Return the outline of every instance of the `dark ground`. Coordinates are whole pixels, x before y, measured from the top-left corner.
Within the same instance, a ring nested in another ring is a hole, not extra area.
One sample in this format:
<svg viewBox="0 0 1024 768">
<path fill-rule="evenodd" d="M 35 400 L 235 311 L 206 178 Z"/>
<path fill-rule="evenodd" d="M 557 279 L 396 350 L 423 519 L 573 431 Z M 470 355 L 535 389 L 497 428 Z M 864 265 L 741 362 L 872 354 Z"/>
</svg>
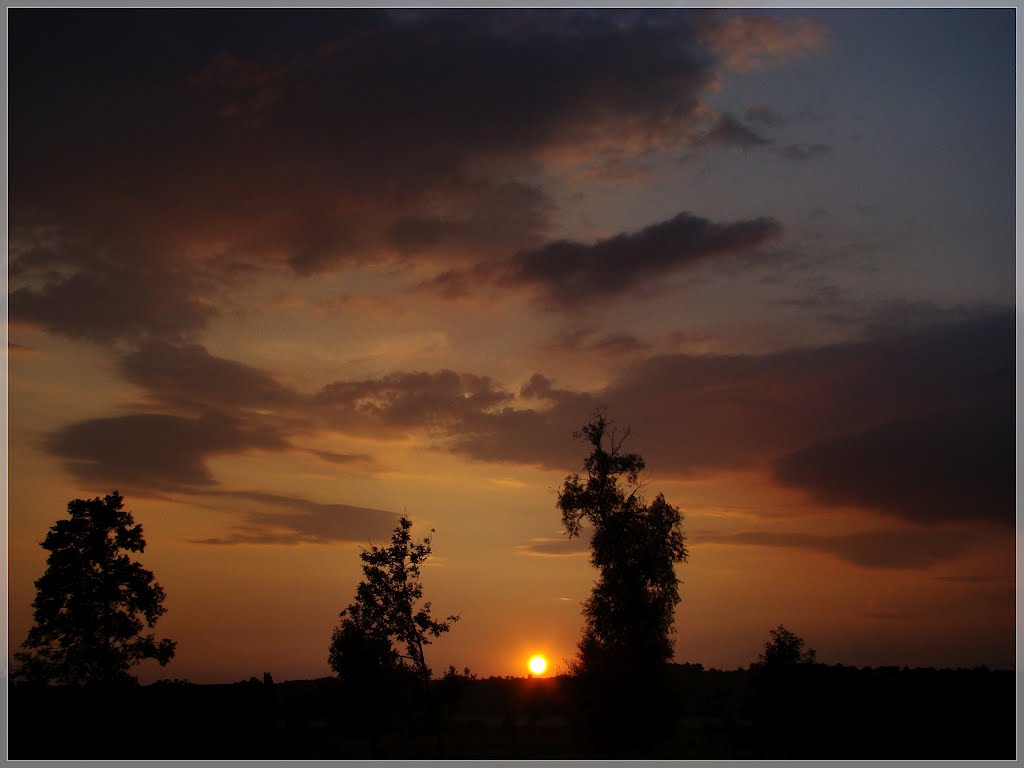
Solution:
<svg viewBox="0 0 1024 768">
<path fill-rule="evenodd" d="M 571 679 L 449 678 L 433 682 L 427 705 L 418 689 L 347 693 L 334 678 L 266 684 L 256 680 L 227 685 L 198 685 L 170 681 L 112 691 L 14 686 L 9 689 L 8 759 L 387 759 L 490 759 L 623 757 L 665 759 L 1015 759 L 1015 673 L 1011 671 L 868 668 L 816 665 L 773 672 L 762 669 L 728 671 L 704 670 L 696 665 L 672 665 L 653 686 L 622 680 L 614 690 Z"/>
</svg>

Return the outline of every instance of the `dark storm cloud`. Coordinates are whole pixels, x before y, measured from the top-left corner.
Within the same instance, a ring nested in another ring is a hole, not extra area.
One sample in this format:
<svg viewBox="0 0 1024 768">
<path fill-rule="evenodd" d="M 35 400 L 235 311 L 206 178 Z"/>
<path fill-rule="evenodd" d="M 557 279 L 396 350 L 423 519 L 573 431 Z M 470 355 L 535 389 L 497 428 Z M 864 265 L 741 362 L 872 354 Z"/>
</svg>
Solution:
<svg viewBox="0 0 1024 768">
<path fill-rule="evenodd" d="M 609 146 L 639 148 L 677 146 L 714 73 L 715 57 L 692 26 L 702 16 L 680 11 L 361 11 L 340 9 L 295 11 L 71 11 L 16 9 L 10 18 L 11 317 L 69 336 L 104 342 L 139 337 L 179 340 L 193 338 L 247 279 L 269 269 L 310 275 L 339 264 L 415 257 L 441 265 L 505 259 L 543 243 L 551 204 L 540 190 L 522 182 L 509 183 L 508 167 L 527 170 L 551 149 L 568 148 L 585 154 Z"/>
<path fill-rule="evenodd" d="M 693 144 L 700 146 L 713 146 L 739 148 L 751 148 L 769 145 L 772 141 L 761 136 L 733 115 L 727 113 L 721 115 L 711 128 L 696 134 L 691 140 Z"/>
<path fill-rule="evenodd" d="M 897 421 L 817 443 L 782 457 L 776 464 L 775 476 L 781 483 L 808 490 L 815 499 L 826 504 L 870 507 L 918 523 L 963 519 L 987 520 L 1012 525 L 1015 519 L 1015 429 L 1012 400 L 1009 396 L 981 407 L 933 412 L 914 419 Z"/>
<path fill-rule="evenodd" d="M 399 516 L 391 512 L 342 504 L 325 504 L 295 497 L 251 491 L 225 491 L 214 494 L 219 498 L 226 499 L 234 512 L 241 513 L 241 521 L 233 526 L 226 536 L 192 540 L 193 543 L 216 545 L 260 544 L 289 545 L 304 543 L 360 542 L 364 543 L 386 539 L 398 521 Z M 254 505 L 258 508 L 242 511 L 244 507 Z M 270 507 L 276 511 L 265 511 L 264 507 Z"/>
<path fill-rule="evenodd" d="M 37 280 L 37 287 L 21 286 L 9 294 L 9 312 L 12 319 L 37 325 L 57 334 L 105 343 L 118 338 L 155 338 L 181 339 L 192 335 L 204 327 L 209 319 L 218 313 L 216 308 L 197 299 L 194 282 L 176 270 L 163 268 L 159 265 L 82 264 L 72 267 L 78 271 L 68 275 L 55 274 Z"/>
<path fill-rule="evenodd" d="M 235 454 L 255 449 L 280 450 L 286 446 L 283 436 L 274 429 L 253 420 L 246 424 L 235 418 L 211 412 L 197 417 L 144 413 L 85 420 L 63 427 L 47 437 L 43 445 L 48 452 L 64 461 L 65 469 L 80 482 L 105 487 L 118 487 L 144 491 L 174 490 L 182 488 L 213 485 L 215 481 L 205 464 L 206 459 L 216 455 Z"/>
<path fill-rule="evenodd" d="M 870 568 L 895 569 L 926 569 L 942 561 L 954 558 L 969 550 L 974 543 L 971 536 L 959 529 L 914 529 L 879 530 L 837 535 L 823 535 L 794 532 L 771 532 L 759 531 L 732 533 L 693 533 L 694 544 L 720 544 L 801 549 L 830 554 L 857 565 Z"/>
<path fill-rule="evenodd" d="M 551 242 L 538 249 L 522 251 L 503 263 L 481 264 L 468 273 L 444 273 L 427 286 L 440 291 L 449 290 L 461 295 L 472 282 L 489 281 L 502 288 L 519 288 L 536 292 L 543 302 L 553 308 L 572 308 L 625 295 L 652 280 L 669 275 L 703 260 L 753 249 L 781 235 L 782 227 L 776 220 L 765 218 L 725 223 L 718 223 L 687 213 L 680 213 L 672 219 L 654 224 L 634 233 L 625 233 L 589 244 L 566 240 Z"/>
</svg>

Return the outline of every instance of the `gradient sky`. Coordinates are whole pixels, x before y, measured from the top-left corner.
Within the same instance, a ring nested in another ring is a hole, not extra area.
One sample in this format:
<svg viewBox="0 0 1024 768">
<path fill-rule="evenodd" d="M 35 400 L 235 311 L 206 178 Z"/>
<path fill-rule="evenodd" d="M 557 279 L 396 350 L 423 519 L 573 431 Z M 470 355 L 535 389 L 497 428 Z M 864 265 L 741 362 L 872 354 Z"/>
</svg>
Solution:
<svg viewBox="0 0 1024 768">
<path fill-rule="evenodd" d="M 572 657 L 581 628 L 580 605 L 595 578 L 583 541 L 563 536 L 553 492 L 587 453 L 570 435 L 602 406 L 648 462 L 647 490 L 682 508 L 690 546 L 676 618 L 676 660 L 729 669 L 754 661 L 771 628 L 784 622 L 831 664 L 1015 666 L 1014 348 L 1015 316 L 1015 10 L 957 10 L 52 11 L 9 10 L 8 510 L 10 646 L 24 640 L 46 553 L 38 546 L 69 500 L 120 491 L 146 532 L 146 562 L 168 594 L 158 633 L 179 641 L 169 667 L 142 666 L 139 678 L 229 682 L 270 671 L 277 680 L 325 676 L 330 635 L 359 578 L 358 546 L 382 541 L 405 510 L 421 533 L 437 528 L 424 588 L 437 614 L 463 618 L 427 651 L 435 673 L 452 664 L 486 675 L 525 674 L 529 653 Z"/>
</svg>

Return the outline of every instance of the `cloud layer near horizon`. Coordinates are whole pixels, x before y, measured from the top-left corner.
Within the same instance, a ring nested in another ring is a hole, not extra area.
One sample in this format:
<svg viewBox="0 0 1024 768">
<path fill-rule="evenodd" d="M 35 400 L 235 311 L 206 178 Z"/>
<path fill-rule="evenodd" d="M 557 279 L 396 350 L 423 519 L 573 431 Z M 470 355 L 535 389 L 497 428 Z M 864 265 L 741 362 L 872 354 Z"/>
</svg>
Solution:
<svg viewBox="0 0 1024 768">
<path fill-rule="evenodd" d="M 323 432 L 398 438 L 421 431 L 456 454 L 476 460 L 534 465 L 567 471 L 578 465 L 580 448 L 569 436 L 597 408 L 607 408 L 613 417 L 629 425 L 653 472 L 662 477 L 710 470 L 759 469 L 773 474 L 779 483 L 803 490 L 820 505 L 862 507 L 918 524 L 973 519 L 1009 525 L 1013 519 L 1013 314 L 996 312 L 849 343 L 756 356 L 658 355 L 637 361 L 601 392 L 562 390 L 538 373 L 516 395 L 488 377 L 452 371 L 395 373 L 381 378 L 333 382 L 308 395 L 283 385 L 267 372 L 216 357 L 199 346 L 147 345 L 121 359 L 124 375 L 149 391 L 148 411 L 79 422 L 50 434 L 45 445 L 82 482 L 130 484 L 156 491 L 217 488 L 204 462 L 211 456 L 250 451 L 303 451 L 303 440 Z"/>
</svg>

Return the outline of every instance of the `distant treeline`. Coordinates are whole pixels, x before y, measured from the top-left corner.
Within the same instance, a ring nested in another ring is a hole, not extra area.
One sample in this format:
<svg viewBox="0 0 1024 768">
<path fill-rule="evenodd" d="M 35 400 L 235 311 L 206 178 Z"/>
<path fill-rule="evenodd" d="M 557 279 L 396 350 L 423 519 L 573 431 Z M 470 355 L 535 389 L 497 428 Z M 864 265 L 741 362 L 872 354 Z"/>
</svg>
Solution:
<svg viewBox="0 0 1024 768">
<path fill-rule="evenodd" d="M 199 685 L 177 680 L 115 688 L 12 685 L 9 692 L 9 759 L 500 759 L 629 757 L 660 759 L 1011 759 L 1015 757 L 1015 673 L 1011 671 L 850 667 L 806 664 L 776 670 L 758 665 L 735 671 L 704 670 L 699 664 L 667 666 L 662 686 L 648 692 L 644 710 L 661 712 L 657 738 L 646 741 L 616 741 L 614 722 L 596 733 L 584 680 L 577 678 L 475 678 L 454 673 L 431 682 L 430 711 L 417 704 L 414 692 L 395 691 L 376 705 L 348 694 L 336 678 L 274 683 L 269 676 L 228 685 Z"/>
</svg>

